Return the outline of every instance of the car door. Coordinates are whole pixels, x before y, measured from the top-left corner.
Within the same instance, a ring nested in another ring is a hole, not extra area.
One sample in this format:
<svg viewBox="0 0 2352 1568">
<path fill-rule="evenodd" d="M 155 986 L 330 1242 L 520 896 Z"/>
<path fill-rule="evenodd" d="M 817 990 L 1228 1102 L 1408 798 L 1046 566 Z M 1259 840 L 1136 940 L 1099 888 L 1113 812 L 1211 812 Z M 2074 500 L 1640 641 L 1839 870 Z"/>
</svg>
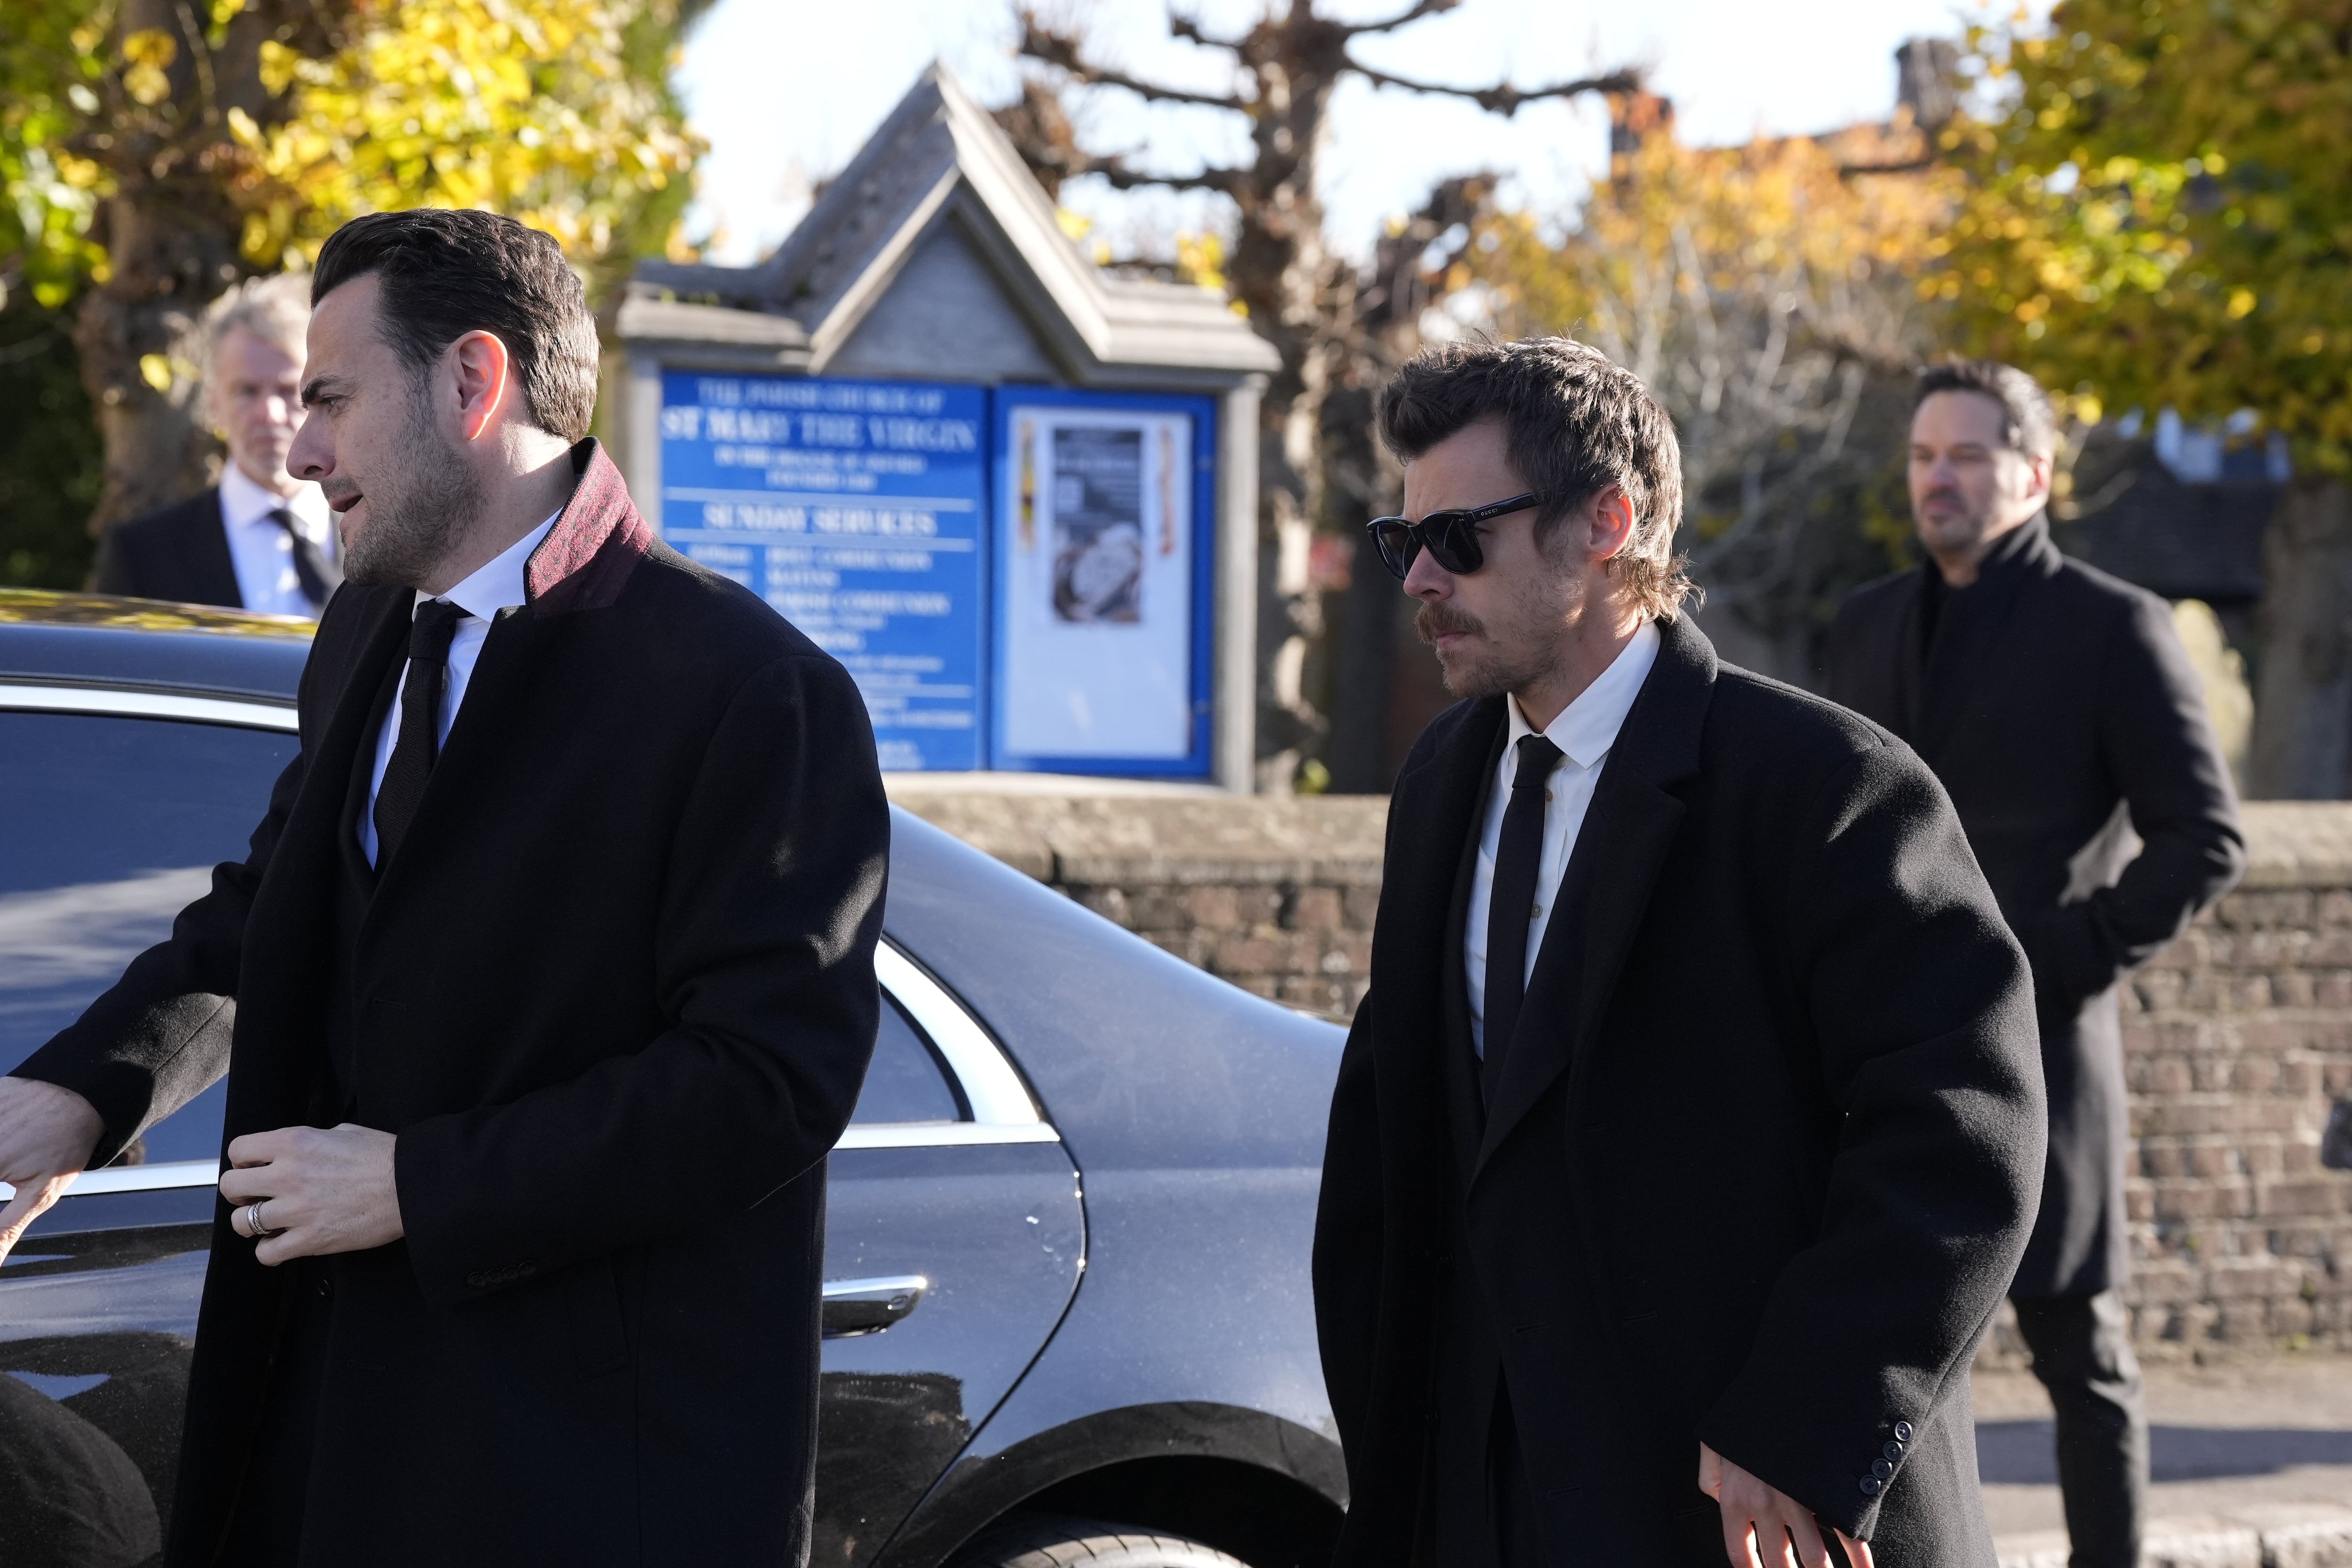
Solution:
<svg viewBox="0 0 2352 1568">
<path fill-rule="evenodd" d="M 876 961 L 887 999 L 873 1065 L 854 1121 L 831 1158 L 827 1213 L 825 1312 L 814 1563 L 824 1568 L 867 1563 L 1034 1360 L 1066 1310 L 1084 1268 L 1085 1230 L 1077 1173 L 1010 1059 L 971 1013 L 909 954 L 887 940 Z"/>
<path fill-rule="evenodd" d="M 167 1522 L 195 1313 L 211 1222 L 224 1090 L 218 1083 L 132 1145 L 111 1168 L 85 1174 L 0 1267 L 0 1563 L 14 1568 L 93 1568 L 138 1563 L 158 1550 Z M 242 858 L 274 781 L 297 751 L 290 707 L 47 687 L 0 689 L 0 1072 L 13 1068 L 118 977 L 130 958 L 167 933 L 176 910 L 205 891 L 214 863 Z M 63 711 L 78 701 L 134 710 L 114 713 Z M 246 722 L 201 721 L 180 714 L 245 719 Z"/>
<path fill-rule="evenodd" d="M 866 1563 L 1045 1344 L 1076 1286 L 1085 1237 L 1076 1171 L 1004 1051 L 916 959 L 888 944 L 877 958 L 886 1000 L 873 1070 L 829 1172 L 817 1562 Z M 183 1404 L 211 1222 L 224 1089 L 217 1084 L 150 1132 L 108 1170 L 85 1173 L 0 1268 L 0 1563 L 11 1568 L 86 1568 L 141 1562 L 167 1530 Z M 276 704 L 0 683 L 0 1073 L 13 1068 L 77 1015 L 205 888 L 214 863 L 241 858 L 275 779 L 296 752 L 292 710 Z"/>
</svg>

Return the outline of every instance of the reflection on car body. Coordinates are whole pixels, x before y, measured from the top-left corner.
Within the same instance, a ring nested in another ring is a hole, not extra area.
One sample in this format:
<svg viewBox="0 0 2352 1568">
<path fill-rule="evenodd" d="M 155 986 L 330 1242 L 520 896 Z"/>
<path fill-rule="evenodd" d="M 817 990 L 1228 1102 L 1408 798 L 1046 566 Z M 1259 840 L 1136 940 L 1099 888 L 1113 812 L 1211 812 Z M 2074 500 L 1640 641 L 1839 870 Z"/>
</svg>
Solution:
<svg viewBox="0 0 2352 1568">
<path fill-rule="evenodd" d="M 989 1561 L 990 1532 L 1045 1515 L 1107 1519 L 1212 1543 L 1257 1568 L 1322 1561 L 1335 1534 L 1345 1483 L 1315 1354 L 1306 1269 L 1324 1114 L 1339 1034 L 1215 982 L 903 813 L 897 813 L 887 940 L 876 962 L 887 1000 L 874 1064 L 854 1119 L 830 1162 L 815 1563 L 843 1567 Z M 294 754 L 292 695 L 305 647 L 281 623 L 0 591 L 0 1069 L 15 1065 L 73 1016 L 205 886 L 213 862 L 240 856 L 275 777 Z M 16 1568 L 140 1563 L 167 1527 L 187 1363 L 214 1210 L 223 1088 L 214 1084 L 106 1171 L 87 1173 L 0 1272 L 0 1562 Z"/>
</svg>

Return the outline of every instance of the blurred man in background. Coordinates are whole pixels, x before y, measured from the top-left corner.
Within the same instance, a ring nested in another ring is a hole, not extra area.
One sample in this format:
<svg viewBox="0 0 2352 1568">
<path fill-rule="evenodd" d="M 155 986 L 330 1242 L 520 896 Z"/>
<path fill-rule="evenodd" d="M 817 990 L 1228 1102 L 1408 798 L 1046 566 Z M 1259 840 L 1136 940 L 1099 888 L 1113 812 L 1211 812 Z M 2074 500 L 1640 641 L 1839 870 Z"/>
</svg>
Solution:
<svg viewBox="0 0 2352 1568">
<path fill-rule="evenodd" d="M 317 484 L 295 479 L 285 464 L 302 416 L 299 398 L 309 317 L 308 276 L 284 275 L 250 280 L 223 296 L 207 313 L 203 338 L 205 415 L 228 450 L 218 486 L 167 508 L 113 526 L 101 542 L 94 586 L 102 593 L 316 617 L 341 578 L 331 511 Z"/>
<path fill-rule="evenodd" d="M 1904 737 L 1941 779 L 2032 972 L 2049 1101 L 2048 1162 L 2037 1226 L 2011 1289 L 2020 1328 L 2055 1408 L 2059 1468 L 2075 1568 L 2131 1568 L 2137 1563 L 2148 1467 L 2139 1375 L 2118 1290 L 2128 1272 L 2123 1185 L 2128 1131 L 2115 987 L 2237 880 L 2245 861 L 2232 785 L 2166 603 L 2060 554 L 2046 522 L 2057 424 L 2042 390 L 2016 368 L 1980 362 L 1934 366 L 1918 382 L 1909 454 L 1909 489 L 1926 563 L 1859 590 L 1843 605 L 1830 637 L 1830 695 Z"/>
</svg>

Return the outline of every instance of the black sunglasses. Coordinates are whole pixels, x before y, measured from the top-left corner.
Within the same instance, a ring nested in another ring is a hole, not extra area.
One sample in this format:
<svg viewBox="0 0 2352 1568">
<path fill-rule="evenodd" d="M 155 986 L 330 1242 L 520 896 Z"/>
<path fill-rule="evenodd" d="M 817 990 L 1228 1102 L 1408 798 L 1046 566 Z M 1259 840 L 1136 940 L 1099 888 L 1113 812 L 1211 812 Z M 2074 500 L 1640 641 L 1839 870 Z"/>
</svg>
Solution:
<svg viewBox="0 0 2352 1568">
<path fill-rule="evenodd" d="M 1399 516 L 1374 519 L 1367 525 L 1385 566 L 1401 581 L 1405 578 L 1423 547 L 1426 547 L 1439 565 L 1457 576 L 1477 572 L 1485 562 L 1475 525 L 1540 504 L 1540 498 L 1532 492 L 1479 508 L 1433 511 L 1416 523 Z"/>
</svg>

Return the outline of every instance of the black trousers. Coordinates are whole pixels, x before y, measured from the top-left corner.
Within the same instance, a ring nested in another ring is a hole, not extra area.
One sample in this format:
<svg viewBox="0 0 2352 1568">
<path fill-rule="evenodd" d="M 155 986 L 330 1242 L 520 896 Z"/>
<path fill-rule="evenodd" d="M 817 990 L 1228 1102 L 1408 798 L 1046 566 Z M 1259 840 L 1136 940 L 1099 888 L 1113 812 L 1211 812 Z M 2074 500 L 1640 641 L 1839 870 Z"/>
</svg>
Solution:
<svg viewBox="0 0 2352 1568">
<path fill-rule="evenodd" d="M 2054 1405 L 2057 1465 L 2071 1547 L 2070 1568 L 2137 1568 L 2146 1515 L 2149 1449 L 2139 1366 L 2130 1346 L 2126 1315 L 2116 1291 L 2095 1294 L 2013 1300 L 2020 1331 L 2032 1354 L 2032 1368 Z"/>
</svg>

